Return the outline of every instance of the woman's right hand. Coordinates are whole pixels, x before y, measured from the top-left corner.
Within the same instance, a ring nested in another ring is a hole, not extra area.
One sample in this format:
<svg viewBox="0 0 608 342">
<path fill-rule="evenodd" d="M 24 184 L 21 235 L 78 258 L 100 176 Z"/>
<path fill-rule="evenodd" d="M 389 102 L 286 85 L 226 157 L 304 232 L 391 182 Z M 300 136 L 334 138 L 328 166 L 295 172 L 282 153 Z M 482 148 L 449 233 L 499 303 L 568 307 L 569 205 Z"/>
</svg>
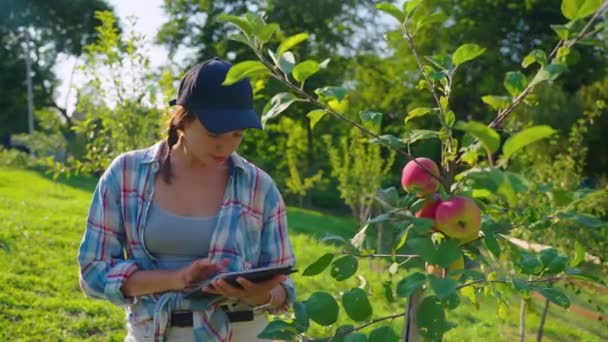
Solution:
<svg viewBox="0 0 608 342">
<path fill-rule="evenodd" d="M 203 280 L 211 278 L 224 269 L 227 263 L 227 259 L 219 263 L 215 263 L 207 259 L 194 260 L 189 266 L 177 270 L 177 286 L 176 290 L 183 290 Z"/>
</svg>

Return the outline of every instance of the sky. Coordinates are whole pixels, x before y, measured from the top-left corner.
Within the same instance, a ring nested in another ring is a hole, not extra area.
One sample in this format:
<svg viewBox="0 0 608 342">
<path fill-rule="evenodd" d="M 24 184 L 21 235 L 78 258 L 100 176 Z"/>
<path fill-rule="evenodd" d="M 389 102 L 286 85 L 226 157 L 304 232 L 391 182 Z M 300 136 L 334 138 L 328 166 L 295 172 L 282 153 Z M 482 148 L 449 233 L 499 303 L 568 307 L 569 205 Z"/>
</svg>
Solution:
<svg viewBox="0 0 608 342">
<path fill-rule="evenodd" d="M 167 20 L 162 7 L 163 0 L 110 0 L 108 1 L 113 7 L 116 15 L 122 23 L 126 22 L 127 17 L 134 16 L 138 18 L 135 29 L 138 32 L 146 35 L 148 42 L 147 48 L 151 62 L 152 67 L 160 66 L 168 63 L 168 51 L 163 47 L 155 45 L 151 43 L 154 37 L 162 24 Z M 73 56 L 68 56 L 62 55 L 56 67 L 56 71 L 61 83 L 56 96 L 57 103 L 62 106 L 66 104 L 66 95 L 68 113 L 72 113 L 76 102 L 75 94 L 73 90 L 68 92 L 73 66 L 79 61 Z M 73 83 L 77 84 L 81 80 L 76 73 L 73 79 Z"/>
</svg>

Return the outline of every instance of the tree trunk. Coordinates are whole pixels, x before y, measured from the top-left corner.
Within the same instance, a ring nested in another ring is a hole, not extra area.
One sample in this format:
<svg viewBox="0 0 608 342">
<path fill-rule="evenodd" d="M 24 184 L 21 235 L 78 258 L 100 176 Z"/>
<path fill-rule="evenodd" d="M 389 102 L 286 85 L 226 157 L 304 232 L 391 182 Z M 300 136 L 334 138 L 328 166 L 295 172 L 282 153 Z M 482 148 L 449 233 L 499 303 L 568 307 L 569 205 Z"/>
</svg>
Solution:
<svg viewBox="0 0 608 342">
<path fill-rule="evenodd" d="M 526 307 L 527 305 L 525 300 L 521 298 L 520 307 L 520 342 L 524 342 L 525 340 L 525 319 Z"/>
<path fill-rule="evenodd" d="M 422 290 L 419 290 L 409 297 L 406 303 L 404 322 L 404 327 L 402 337 L 402 342 L 417 342 L 421 341 L 421 337 L 419 334 L 418 328 L 416 322 L 416 318 L 418 310 L 421 300 L 423 292 Z"/>
<path fill-rule="evenodd" d="M 541 342 L 543 334 L 544 326 L 550 303 L 548 299 L 547 301 L 546 299 L 545 304 L 541 318 L 540 324 L 537 337 L 537 342 Z"/>
</svg>

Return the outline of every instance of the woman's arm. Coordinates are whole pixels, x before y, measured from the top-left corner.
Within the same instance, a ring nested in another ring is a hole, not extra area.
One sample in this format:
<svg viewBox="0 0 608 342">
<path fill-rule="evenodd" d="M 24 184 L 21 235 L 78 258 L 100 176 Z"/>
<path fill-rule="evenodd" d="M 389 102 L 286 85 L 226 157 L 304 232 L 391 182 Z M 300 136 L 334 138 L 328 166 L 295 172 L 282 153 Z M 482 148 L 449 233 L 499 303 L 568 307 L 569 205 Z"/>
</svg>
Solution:
<svg viewBox="0 0 608 342">
<path fill-rule="evenodd" d="M 161 270 L 139 271 L 134 272 L 127 280 L 122 287 L 122 292 L 125 296 L 132 297 L 168 291 L 180 291 L 198 282 L 211 277 L 223 268 L 223 264 L 215 264 L 206 259 L 193 261 L 190 265 L 178 270 Z"/>
</svg>

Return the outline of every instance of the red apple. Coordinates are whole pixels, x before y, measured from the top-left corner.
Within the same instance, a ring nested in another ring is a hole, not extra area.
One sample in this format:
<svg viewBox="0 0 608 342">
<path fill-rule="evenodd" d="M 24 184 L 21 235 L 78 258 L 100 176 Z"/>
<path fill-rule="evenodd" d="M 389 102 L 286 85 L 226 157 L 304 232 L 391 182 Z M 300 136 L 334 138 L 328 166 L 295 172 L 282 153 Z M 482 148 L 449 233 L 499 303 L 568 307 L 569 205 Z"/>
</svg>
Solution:
<svg viewBox="0 0 608 342">
<path fill-rule="evenodd" d="M 430 196 L 425 199 L 423 204 L 420 210 L 415 213 L 415 217 L 422 218 L 427 218 L 435 220 L 436 207 L 442 202 L 441 197 L 437 194 L 433 194 L 435 195 Z"/>
<path fill-rule="evenodd" d="M 417 191 L 418 197 L 423 197 L 431 194 L 437 191 L 439 187 L 439 181 L 418 164 L 422 165 L 434 175 L 438 177 L 439 175 L 439 168 L 433 160 L 423 157 L 415 159 L 418 163 L 412 160 L 406 164 L 402 171 L 402 178 L 401 182 L 405 191 L 410 192 Z"/>
<path fill-rule="evenodd" d="M 436 210 L 435 218 L 435 222 L 438 230 L 450 237 L 458 239 L 468 238 L 478 235 L 481 225 L 481 211 L 475 201 L 467 197 L 461 196 L 456 196 L 439 204 Z"/>
</svg>

